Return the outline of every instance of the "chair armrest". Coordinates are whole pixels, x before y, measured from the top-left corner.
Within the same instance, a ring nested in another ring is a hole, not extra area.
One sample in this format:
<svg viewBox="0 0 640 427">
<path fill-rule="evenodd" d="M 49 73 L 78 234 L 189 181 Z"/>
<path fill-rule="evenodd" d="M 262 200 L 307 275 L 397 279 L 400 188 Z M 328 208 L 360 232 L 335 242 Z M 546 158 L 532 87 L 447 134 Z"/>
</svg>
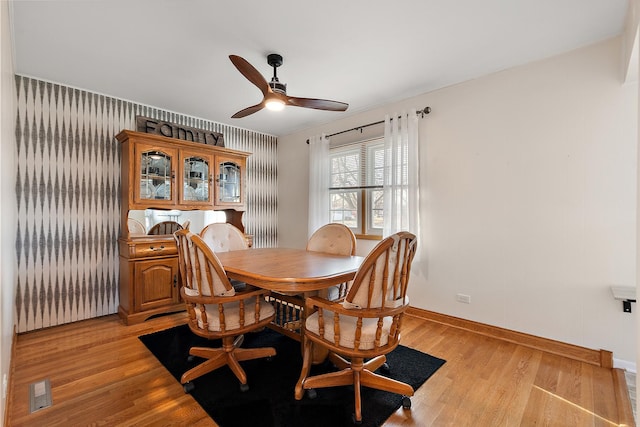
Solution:
<svg viewBox="0 0 640 427">
<path fill-rule="evenodd" d="M 190 296 L 186 294 L 184 285 L 180 292 L 182 298 L 185 302 L 197 304 L 223 304 L 248 299 L 256 296 L 266 295 L 270 294 L 270 291 L 258 288 L 248 287 L 232 296 Z"/>
<path fill-rule="evenodd" d="M 305 307 L 309 312 L 314 311 L 318 308 L 328 309 L 329 310 L 336 311 L 343 307 L 339 302 L 333 301 L 328 300 L 320 297 L 314 296 L 305 298 Z"/>
<path fill-rule="evenodd" d="M 319 308 L 352 317 L 372 318 L 376 318 L 396 315 L 405 311 L 408 305 L 404 305 L 394 308 L 389 307 L 381 308 L 371 308 L 367 309 L 357 308 L 345 308 L 341 302 L 329 301 L 319 297 L 308 297 L 305 303 L 308 315 L 314 312 Z"/>
</svg>

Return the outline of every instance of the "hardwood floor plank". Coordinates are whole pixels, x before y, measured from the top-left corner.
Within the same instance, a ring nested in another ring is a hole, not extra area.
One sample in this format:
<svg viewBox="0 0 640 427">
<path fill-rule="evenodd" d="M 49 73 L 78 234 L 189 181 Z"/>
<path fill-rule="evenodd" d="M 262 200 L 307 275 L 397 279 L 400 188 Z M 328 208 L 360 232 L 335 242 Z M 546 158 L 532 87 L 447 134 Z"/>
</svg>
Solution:
<svg viewBox="0 0 640 427">
<path fill-rule="evenodd" d="M 384 427 L 407 426 L 526 426 L 537 425 L 571 427 L 618 425 L 618 417 L 626 412 L 617 407 L 616 393 L 620 393 L 623 376 L 611 374 L 613 370 L 582 361 L 578 361 L 456 327 L 412 316 L 405 316 L 401 343 L 448 361 L 413 396 L 411 410 L 398 409 L 385 423 Z M 217 425 L 144 346 L 137 336 L 186 323 L 186 314 L 179 313 L 151 319 L 136 325 L 126 326 L 114 315 L 17 335 L 9 415 L 9 426 L 59 426 L 82 425 L 127 426 L 133 425 L 192 426 L 213 426 Z M 44 378 L 51 380 L 53 406 L 29 415 L 28 384 Z"/>
<path fill-rule="evenodd" d="M 619 424 L 617 403 L 615 400 L 615 387 L 613 383 L 613 377 L 611 369 L 598 369 L 594 371 L 593 379 L 594 387 L 594 405 L 592 410 L 597 417 L 609 422 Z"/>
<path fill-rule="evenodd" d="M 503 367 L 488 380 L 493 383 L 485 396 L 492 411 L 485 411 L 478 420 L 480 425 L 519 425 L 523 411 L 528 401 L 528 394 L 531 384 L 535 377 L 541 357 L 540 352 L 518 346 L 511 352 L 511 356 L 507 362 L 495 367 Z"/>
<path fill-rule="evenodd" d="M 626 382 L 625 370 L 614 368 L 612 374 L 614 386 L 616 390 L 615 394 L 617 402 L 618 416 L 618 420 L 621 425 L 630 425 L 634 419 L 633 408 Z M 635 391 L 635 384 L 634 386 L 633 385 Z"/>
</svg>

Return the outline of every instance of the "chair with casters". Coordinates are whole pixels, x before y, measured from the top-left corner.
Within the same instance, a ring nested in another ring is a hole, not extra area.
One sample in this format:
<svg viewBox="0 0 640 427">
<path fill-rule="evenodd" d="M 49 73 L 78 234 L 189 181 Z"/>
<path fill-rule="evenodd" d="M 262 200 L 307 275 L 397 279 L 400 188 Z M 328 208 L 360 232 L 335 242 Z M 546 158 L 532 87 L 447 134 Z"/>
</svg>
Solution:
<svg viewBox="0 0 640 427">
<path fill-rule="evenodd" d="M 413 388 L 409 385 L 375 373 L 376 369 L 386 364 L 386 354 L 398 347 L 404 312 L 408 306 L 407 287 L 409 281 L 411 265 L 415 253 L 417 242 L 416 236 L 407 232 L 399 232 L 382 240 L 366 257 L 357 272 L 350 290 L 343 301 L 330 301 L 317 297 L 307 297 L 305 308 L 308 313 L 305 324 L 303 340 L 303 365 L 300 377 L 295 387 L 295 398 L 300 401 L 307 389 L 309 398 L 314 398 L 316 388 L 353 385 L 355 396 L 354 423 L 362 423 L 361 402 L 361 387 L 369 387 L 403 395 L 403 407 L 408 408 L 411 404 L 409 397 L 414 394 Z M 329 350 L 329 359 L 340 371 L 308 377 L 312 360 L 312 346 L 320 346 Z"/>
<path fill-rule="evenodd" d="M 177 247 L 180 271 L 182 279 L 181 297 L 186 303 L 189 320 L 188 324 L 191 331 L 199 336 L 211 339 L 222 339 L 222 346 L 218 348 L 192 347 L 188 353 L 207 360 L 182 374 L 181 381 L 187 393 L 193 390 L 193 380 L 223 366 L 227 365 L 239 380 L 242 392 L 248 390 L 247 377 L 239 362 L 260 358 L 270 358 L 276 354 L 275 348 L 240 348 L 243 334 L 262 329 L 273 320 L 275 313 L 271 304 L 265 301 L 266 290 L 247 286 L 241 291 L 236 291 L 228 279 L 225 270 L 215 254 L 200 237 L 187 230 L 179 230 L 174 233 Z"/>
<path fill-rule="evenodd" d="M 239 250 L 250 249 L 244 235 L 238 228 L 228 223 L 212 223 L 203 228 L 199 235 L 214 252 L 225 252 L 235 250 Z M 232 285 L 237 291 L 247 285 L 245 283 L 234 279 L 229 279 Z"/>
<path fill-rule="evenodd" d="M 128 228 L 130 236 L 131 235 L 147 235 L 146 230 L 144 225 L 139 221 L 133 218 L 128 218 L 127 223 Z"/>
<path fill-rule="evenodd" d="M 248 249 L 248 245 L 244 235 L 238 228 L 231 224 L 227 223 L 211 223 L 201 230 L 200 236 L 214 252 L 224 252 L 236 250 Z"/>
<path fill-rule="evenodd" d="M 177 231 L 183 229 L 182 225 L 177 222 L 173 221 L 165 221 L 158 223 L 151 227 L 147 234 L 150 235 L 163 235 L 172 234 Z"/>
<path fill-rule="evenodd" d="M 343 224 L 337 223 L 329 223 L 316 230 L 309 239 L 306 248 L 307 251 L 312 251 L 321 252 L 339 255 L 356 255 L 356 237 L 349 227 Z M 337 300 L 345 297 L 349 287 L 350 283 L 341 283 L 343 284 L 333 286 L 321 292 L 320 296 L 330 300 Z"/>
</svg>

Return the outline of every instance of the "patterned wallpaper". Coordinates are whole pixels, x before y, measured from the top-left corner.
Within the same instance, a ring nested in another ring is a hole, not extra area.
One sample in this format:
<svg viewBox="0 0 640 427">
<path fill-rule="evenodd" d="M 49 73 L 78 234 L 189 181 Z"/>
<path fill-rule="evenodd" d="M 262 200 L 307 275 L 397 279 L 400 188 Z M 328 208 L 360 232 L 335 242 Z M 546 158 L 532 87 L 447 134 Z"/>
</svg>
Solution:
<svg viewBox="0 0 640 427">
<path fill-rule="evenodd" d="M 154 108 L 110 97 L 17 75 L 15 79 L 18 111 L 16 124 L 17 166 L 16 194 L 18 223 L 15 245 L 18 263 L 16 310 L 18 333 L 114 313 L 118 307 L 118 239 L 120 232 L 120 146 L 114 137 L 121 129 L 135 129 L 135 116 L 140 115 L 223 133 L 226 147 L 251 152 L 247 165 L 247 210 L 243 216 L 246 232 L 254 235 L 254 247 L 277 246 L 277 138 L 272 136 Z"/>
</svg>

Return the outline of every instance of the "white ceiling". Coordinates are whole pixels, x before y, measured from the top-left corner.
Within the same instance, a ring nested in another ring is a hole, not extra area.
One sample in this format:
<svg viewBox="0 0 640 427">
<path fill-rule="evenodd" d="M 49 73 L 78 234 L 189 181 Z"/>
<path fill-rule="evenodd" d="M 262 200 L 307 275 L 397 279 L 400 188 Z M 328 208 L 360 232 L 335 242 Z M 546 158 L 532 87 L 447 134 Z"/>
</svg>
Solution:
<svg viewBox="0 0 640 427">
<path fill-rule="evenodd" d="M 470 79 L 560 53 L 621 34 L 629 0 L 405 0 L 400 2 L 372 0 L 325 0 L 313 2 L 294 0 L 75 0 L 13 1 L 13 26 L 16 73 L 21 74 L 232 125 L 280 136 Z M 261 101 L 261 92 L 238 72 L 228 58 L 229 53 L 244 57 L 269 80 L 273 71 L 266 61 L 267 53 L 280 53 L 285 62 L 278 70 L 279 81 L 286 83 L 289 96 L 333 99 L 351 104 L 348 110 L 342 113 L 290 107 L 280 112 L 264 110 L 242 119 L 230 119 L 235 112 Z"/>
</svg>

